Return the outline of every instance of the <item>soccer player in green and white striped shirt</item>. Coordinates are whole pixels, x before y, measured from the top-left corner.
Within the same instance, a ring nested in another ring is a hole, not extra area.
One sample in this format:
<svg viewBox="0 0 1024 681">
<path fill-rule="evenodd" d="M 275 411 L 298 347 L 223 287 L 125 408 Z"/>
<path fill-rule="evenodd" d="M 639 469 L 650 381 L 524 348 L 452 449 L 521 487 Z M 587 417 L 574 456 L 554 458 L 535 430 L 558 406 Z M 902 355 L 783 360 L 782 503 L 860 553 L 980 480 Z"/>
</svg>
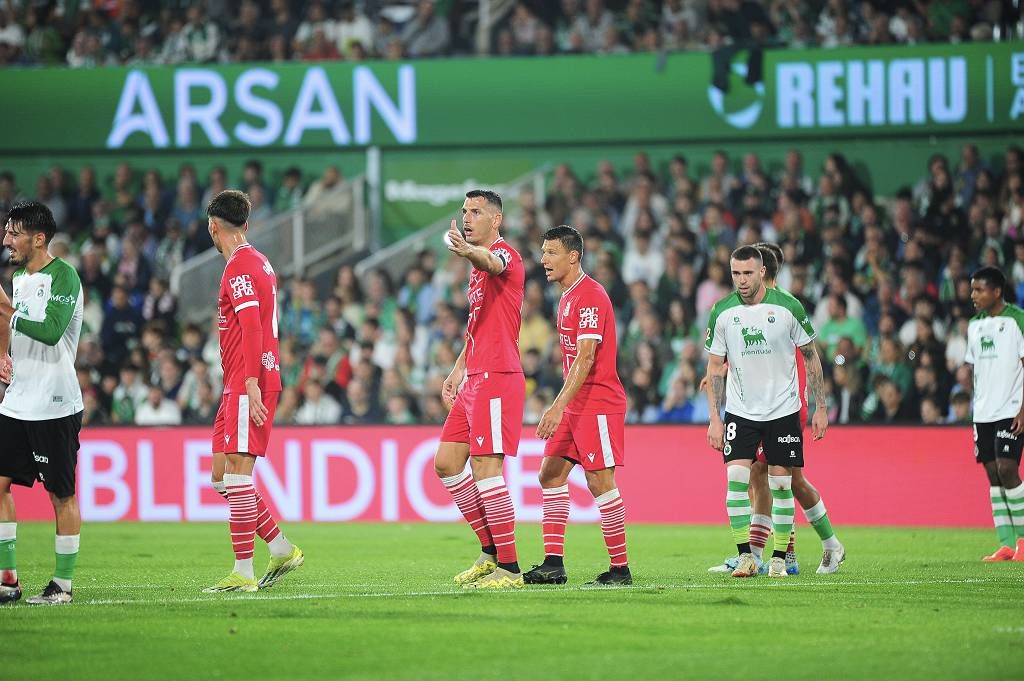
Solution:
<svg viewBox="0 0 1024 681">
<path fill-rule="evenodd" d="M 13 277 L 13 303 L 0 289 L 0 325 L 10 330 L 10 358 L 5 343 L 0 348 L 0 377 L 10 383 L 0 407 L 0 523 L 0 603 L 16 601 L 22 596 L 15 563 L 16 519 L 11 484 L 31 487 L 39 479 L 49 494 L 56 515 L 55 574 L 40 595 L 27 599 L 27 603 L 53 605 L 72 602 L 72 580 L 78 552 L 81 519 L 75 491 L 77 455 L 84 403 L 74 367 L 83 318 L 82 286 L 76 270 L 63 260 L 49 256 L 48 245 L 57 228 L 50 210 L 39 202 L 27 202 L 14 205 L 8 215 L 2 244 L 10 251 L 10 262 L 18 267 Z"/>
<path fill-rule="evenodd" d="M 984 466 L 990 485 L 990 496 L 995 526 L 1000 545 L 994 553 L 983 558 L 984 561 L 1024 561 L 1024 484 L 1018 474 L 1024 440 L 1021 435 L 1024 430 L 1024 313 L 1021 308 L 1005 302 L 1003 295 L 1007 285 L 1005 275 L 995 267 L 983 267 L 973 274 L 971 282 L 971 297 L 978 314 L 969 322 L 965 363 L 972 367 L 974 376 L 973 413 L 976 460 Z"/>
</svg>

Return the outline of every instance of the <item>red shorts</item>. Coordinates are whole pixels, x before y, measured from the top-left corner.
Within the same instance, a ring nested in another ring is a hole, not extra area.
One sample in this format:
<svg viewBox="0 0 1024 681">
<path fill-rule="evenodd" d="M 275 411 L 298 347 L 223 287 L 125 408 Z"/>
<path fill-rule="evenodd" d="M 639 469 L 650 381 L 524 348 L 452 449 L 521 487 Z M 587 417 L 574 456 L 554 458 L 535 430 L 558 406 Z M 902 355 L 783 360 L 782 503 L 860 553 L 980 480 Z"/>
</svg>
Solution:
<svg viewBox="0 0 1024 681">
<path fill-rule="evenodd" d="M 801 417 L 801 425 L 802 435 L 805 445 L 807 442 L 806 435 L 808 430 L 807 427 L 807 414 L 806 407 L 803 407 L 800 413 Z M 759 444 L 755 457 L 758 462 L 767 463 L 766 457 L 764 453 L 763 445 Z"/>
<path fill-rule="evenodd" d="M 625 414 L 564 414 L 555 432 L 545 443 L 544 456 L 555 456 L 564 457 L 579 463 L 585 470 L 594 471 L 624 465 L 624 436 Z"/>
<path fill-rule="evenodd" d="M 253 423 L 250 417 L 248 396 L 244 393 L 224 393 L 215 419 L 212 446 L 212 452 L 217 453 L 245 453 L 257 456 L 265 456 L 269 441 L 274 417 L 280 393 L 276 392 L 262 393 L 262 402 L 269 412 L 263 426 L 258 427 Z"/>
<path fill-rule="evenodd" d="M 470 375 L 457 396 L 454 404 L 444 423 L 441 438 L 442 442 L 462 442 L 470 444 L 470 455 L 503 454 L 507 456 L 516 456 L 521 435 L 525 401 L 525 379 L 523 373 L 507 372 L 484 372 Z"/>
</svg>

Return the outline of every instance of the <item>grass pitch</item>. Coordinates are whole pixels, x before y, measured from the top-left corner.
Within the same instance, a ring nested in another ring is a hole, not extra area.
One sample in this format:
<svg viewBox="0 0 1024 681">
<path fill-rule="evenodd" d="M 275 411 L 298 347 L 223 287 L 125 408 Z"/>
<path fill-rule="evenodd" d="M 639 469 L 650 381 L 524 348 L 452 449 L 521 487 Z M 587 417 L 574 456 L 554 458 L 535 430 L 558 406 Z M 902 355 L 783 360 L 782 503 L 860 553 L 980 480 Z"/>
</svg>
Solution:
<svg viewBox="0 0 1024 681">
<path fill-rule="evenodd" d="M 1024 667 L 1024 564 L 983 564 L 977 559 L 994 548 L 992 530 L 838 528 L 849 557 L 839 575 L 816 576 L 819 542 L 804 525 L 797 536 L 803 574 L 783 580 L 735 579 L 705 571 L 730 552 L 728 527 L 628 526 L 634 588 L 594 589 L 582 585 L 608 565 L 598 526 L 569 525 L 567 549 L 570 584 L 508 593 L 468 593 L 452 584 L 450 577 L 477 556 L 471 532 L 462 525 L 302 524 L 283 527 L 307 554 L 306 566 L 259 594 L 207 595 L 199 591 L 226 574 L 232 565 L 226 524 L 95 524 L 84 527 L 73 605 L 49 608 L 18 604 L 0 609 L 3 650 L 0 680 L 221 679 L 439 679 L 738 679 L 765 675 L 790 679 L 953 679 L 1020 678 Z M 27 597 L 39 591 L 51 574 L 53 563 L 51 524 L 19 524 L 18 568 Z M 540 527 L 524 524 L 517 530 L 523 568 L 541 559 Z M 266 550 L 257 539 L 257 577 L 265 566 Z"/>
</svg>

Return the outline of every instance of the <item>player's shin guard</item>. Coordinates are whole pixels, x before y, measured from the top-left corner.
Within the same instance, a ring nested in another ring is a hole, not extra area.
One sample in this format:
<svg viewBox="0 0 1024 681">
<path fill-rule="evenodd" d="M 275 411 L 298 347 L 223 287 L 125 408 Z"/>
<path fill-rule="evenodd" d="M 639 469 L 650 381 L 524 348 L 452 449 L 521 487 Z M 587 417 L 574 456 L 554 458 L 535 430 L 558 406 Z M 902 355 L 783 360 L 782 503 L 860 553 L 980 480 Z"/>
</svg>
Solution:
<svg viewBox="0 0 1024 681">
<path fill-rule="evenodd" d="M 840 549 L 841 545 L 837 538 L 830 521 L 823 499 L 819 499 L 818 503 L 808 509 L 804 509 L 804 514 L 806 519 L 813 527 L 821 540 L 823 548 L 829 550 L 835 550 Z"/>
<path fill-rule="evenodd" d="M 542 525 L 543 539 L 545 557 L 552 556 L 564 557 L 564 548 L 565 534 L 570 508 L 569 488 L 567 484 L 556 488 L 543 489 Z"/>
<path fill-rule="evenodd" d="M 1014 488 L 1003 488 L 1007 506 L 1009 511 L 1010 518 L 1015 530 L 1017 538 L 1024 538 L 1024 483 L 1022 483 Z"/>
<path fill-rule="evenodd" d="M 228 496 L 229 512 L 229 522 L 233 549 L 236 561 L 235 571 L 247 578 L 254 579 L 252 562 L 258 513 L 256 493 L 252 483 L 252 475 L 225 474 L 224 479 Z"/>
<path fill-rule="evenodd" d="M 497 551 L 497 562 L 501 565 L 515 564 L 517 560 L 515 540 L 515 512 L 503 476 L 490 477 L 476 482 L 485 512 L 487 525 Z"/>
<path fill-rule="evenodd" d="M 442 483 L 451 495 L 457 507 L 478 537 L 482 547 L 488 547 L 494 544 L 488 525 L 484 506 L 476 483 L 473 479 L 469 468 L 467 466 L 460 474 L 449 477 L 441 478 Z"/>
<path fill-rule="evenodd" d="M 72 582 L 80 544 L 80 535 L 55 535 L 55 569 L 53 581 L 64 591 L 69 593 L 72 589 Z"/>
<path fill-rule="evenodd" d="M 1015 543 L 1015 531 L 1013 523 L 1010 516 L 1010 512 L 1003 495 L 1003 488 L 999 486 L 990 486 L 990 498 L 994 524 L 1000 546 L 1013 547 Z"/>
<path fill-rule="evenodd" d="M 769 537 L 772 532 L 772 521 L 770 516 L 759 514 L 752 514 L 750 522 L 749 539 L 751 551 L 755 557 L 760 560 Z"/>
<path fill-rule="evenodd" d="M 750 468 L 740 465 L 727 465 L 728 486 L 726 501 L 726 505 L 733 537 L 740 554 L 750 553 L 750 527 L 752 510 L 748 491 L 749 487 Z"/>
<path fill-rule="evenodd" d="M 794 521 L 795 506 L 792 488 L 792 476 L 775 476 L 769 475 L 769 487 L 773 497 L 772 516 L 775 533 L 773 557 L 784 557 L 789 543 L 789 537 Z"/>
<path fill-rule="evenodd" d="M 16 522 L 0 522 L 0 583 L 9 585 L 18 584 L 18 579 L 16 565 Z"/>
<path fill-rule="evenodd" d="M 628 566 L 625 531 L 625 513 L 624 504 L 617 489 L 613 489 L 595 498 L 600 513 L 602 530 L 607 550 L 609 554 L 611 568 Z"/>
</svg>

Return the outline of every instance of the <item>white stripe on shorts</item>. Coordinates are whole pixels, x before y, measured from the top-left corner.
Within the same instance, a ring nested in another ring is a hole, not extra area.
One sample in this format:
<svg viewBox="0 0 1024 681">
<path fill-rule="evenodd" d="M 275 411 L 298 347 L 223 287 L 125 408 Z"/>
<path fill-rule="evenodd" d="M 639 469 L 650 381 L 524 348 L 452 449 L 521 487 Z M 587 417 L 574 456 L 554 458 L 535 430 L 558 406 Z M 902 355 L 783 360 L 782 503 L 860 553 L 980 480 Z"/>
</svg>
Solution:
<svg viewBox="0 0 1024 681">
<path fill-rule="evenodd" d="M 248 395 L 239 395 L 238 410 L 237 437 L 237 445 L 236 452 L 241 453 L 248 453 L 249 427 L 250 416 L 249 401 Z"/>
<path fill-rule="evenodd" d="M 604 464 L 606 468 L 611 468 L 615 466 L 614 456 L 609 434 L 607 419 L 607 415 L 597 415 L 597 420 Z"/>
<path fill-rule="evenodd" d="M 502 425 L 502 419 L 501 398 L 493 398 L 489 400 L 492 448 L 492 453 L 503 454 Z"/>
</svg>

